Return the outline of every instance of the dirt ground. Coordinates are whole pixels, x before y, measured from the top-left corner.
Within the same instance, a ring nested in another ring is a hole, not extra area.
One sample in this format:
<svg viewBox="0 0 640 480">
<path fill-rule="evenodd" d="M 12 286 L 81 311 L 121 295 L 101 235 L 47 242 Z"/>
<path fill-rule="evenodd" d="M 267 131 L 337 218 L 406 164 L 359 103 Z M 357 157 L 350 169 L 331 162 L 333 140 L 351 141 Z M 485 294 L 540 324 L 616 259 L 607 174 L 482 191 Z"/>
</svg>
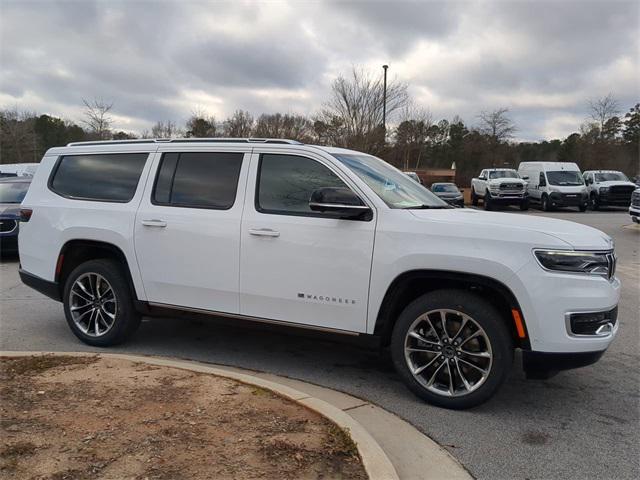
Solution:
<svg viewBox="0 0 640 480">
<path fill-rule="evenodd" d="M 292 479 L 367 479 L 354 443 L 346 433 L 317 413 L 265 390 L 223 378 L 176 369 L 96 357 L 98 356 L 0 358 L 0 479 L 49 479 L 53 480 L 110 479 L 229 479 L 233 478 Z"/>
</svg>

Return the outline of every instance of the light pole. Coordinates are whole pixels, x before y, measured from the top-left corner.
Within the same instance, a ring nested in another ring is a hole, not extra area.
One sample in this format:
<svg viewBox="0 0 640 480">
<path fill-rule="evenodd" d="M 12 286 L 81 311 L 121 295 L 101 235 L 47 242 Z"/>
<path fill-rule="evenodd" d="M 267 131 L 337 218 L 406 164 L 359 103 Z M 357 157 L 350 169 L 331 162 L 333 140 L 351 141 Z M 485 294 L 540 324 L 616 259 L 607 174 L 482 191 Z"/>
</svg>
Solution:
<svg viewBox="0 0 640 480">
<path fill-rule="evenodd" d="M 382 67 L 384 71 L 383 95 L 383 122 L 382 120 L 384 130 L 386 136 L 386 104 L 387 82 L 387 73 L 388 65 L 383 65 Z"/>
</svg>

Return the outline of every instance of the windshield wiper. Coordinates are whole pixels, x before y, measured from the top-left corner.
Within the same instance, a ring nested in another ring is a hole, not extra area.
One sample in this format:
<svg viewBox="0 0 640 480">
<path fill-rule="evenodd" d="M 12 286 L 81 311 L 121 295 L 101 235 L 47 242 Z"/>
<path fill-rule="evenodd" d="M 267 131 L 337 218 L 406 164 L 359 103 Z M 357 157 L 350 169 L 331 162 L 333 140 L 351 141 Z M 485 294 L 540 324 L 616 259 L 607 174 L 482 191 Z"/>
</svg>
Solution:
<svg viewBox="0 0 640 480">
<path fill-rule="evenodd" d="M 427 205 L 423 204 L 421 205 L 412 206 L 406 207 L 402 207 L 402 209 L 443 209 L 454 208 L 448 205 Z"/>
</svg>

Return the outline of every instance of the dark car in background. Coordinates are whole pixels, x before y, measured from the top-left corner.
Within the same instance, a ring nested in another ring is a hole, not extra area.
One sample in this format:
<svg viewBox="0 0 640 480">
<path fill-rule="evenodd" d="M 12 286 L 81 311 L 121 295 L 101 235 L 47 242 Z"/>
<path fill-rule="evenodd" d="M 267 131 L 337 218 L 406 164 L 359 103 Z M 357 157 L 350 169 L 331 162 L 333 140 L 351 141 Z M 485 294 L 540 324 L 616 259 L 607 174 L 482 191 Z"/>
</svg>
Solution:
<svg viewBox="0 0 640 480">
<path fill-rule="evenodd" d="M 463 195 L 458 188 L 454 183 L 433 183 L 430 190 L 440 198 L 450 204 L 457 207 L 464 207 L 464 202 Z"/>
<path fill-rule="evenodd" d="M 18 237 L 20 213 L 20 205 L 27 192 L 31 182 L 31 177 L 9 177 L 0 179 L 0 254 L 17 253 L 18 249 Z"/>
</svg>

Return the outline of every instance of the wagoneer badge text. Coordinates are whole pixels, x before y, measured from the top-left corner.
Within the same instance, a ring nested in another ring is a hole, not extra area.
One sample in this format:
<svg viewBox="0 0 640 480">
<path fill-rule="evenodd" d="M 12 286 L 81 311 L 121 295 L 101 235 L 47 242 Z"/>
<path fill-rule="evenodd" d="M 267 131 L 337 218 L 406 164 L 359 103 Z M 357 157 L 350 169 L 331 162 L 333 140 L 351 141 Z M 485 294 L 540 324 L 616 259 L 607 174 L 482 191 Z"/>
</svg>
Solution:
<svg viewBox="0 0 640 480">
<path fill-rule="evenodd" d="M 297 296 L 299 299 L 303 299 L 311 301 L 324 302 L 336 303 L 341 304 L 352 305 L 356 304 L 356 301 L 352 299 L 348 299 L 337 297 L 333 297 L 321 295 L 308 294 L 304 293 L 298 293 Z"/>
</svg>

